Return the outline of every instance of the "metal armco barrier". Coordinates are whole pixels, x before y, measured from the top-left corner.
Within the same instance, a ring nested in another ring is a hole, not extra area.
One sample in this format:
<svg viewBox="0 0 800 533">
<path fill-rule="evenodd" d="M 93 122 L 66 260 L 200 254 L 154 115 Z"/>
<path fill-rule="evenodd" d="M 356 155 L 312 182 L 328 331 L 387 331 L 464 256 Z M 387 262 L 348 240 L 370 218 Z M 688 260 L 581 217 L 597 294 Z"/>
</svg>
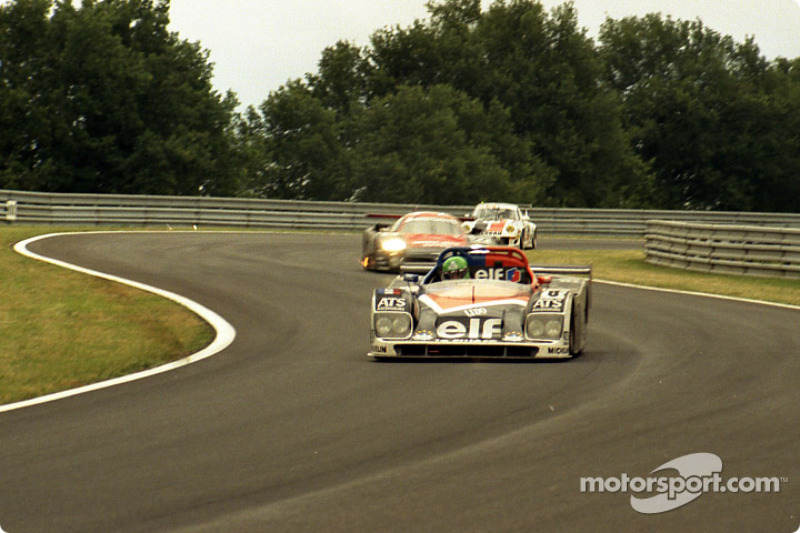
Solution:
<svg viewBox="0 0 800 533">
<path fill-rule="evenodd" d="M 462 213 L 472 207 L 449 207 L 418 205 L 354 203 L 173 196 L 68 194 L 27 192 L 0 190 L 0 221 L 30 224 L 151 226 L 149 227 L 184 227 L 189 226 L 253 228 L 349 230 L 360 230 L 369 225 L 366 214 L 375 213 L 391 215 L 402 214 L 412 210 L 425 209 Z M 15 205 L 13 213 L 10 206 Z"/>
<path fill-rule="evenodd" d="M 648 221 L 645 248 L 647 262 L 694 271 L 800 279 L 800 229 L 776 228 L 757 226 L 737 226 L 718 224 L 705 224 L 665 221 Z"/>
<path fill-rule="evenodd" d="M 360 230 L 377 221 L 373 218 L 368 219 L 366 215 L 398 215 L 417 210 L 433 210 L 463 216 L 471 212 L 474 205 L 455 206 L 304 201 L 174 196 L 72 194 L 44 193 L 0 190 L 0 220 L 18 224 L 103 225 L 166 227 L 216 227 L 345 230 Z M 750 225 L 800 228 L 800 214 L 791 214 L 601 209 L 532 208 L 527 211 L 538 227 L 539 235 L 608 236 L 641 238 L 645 236 L 648 220 L 657 219 L 698 223 Z"/>
</svg>

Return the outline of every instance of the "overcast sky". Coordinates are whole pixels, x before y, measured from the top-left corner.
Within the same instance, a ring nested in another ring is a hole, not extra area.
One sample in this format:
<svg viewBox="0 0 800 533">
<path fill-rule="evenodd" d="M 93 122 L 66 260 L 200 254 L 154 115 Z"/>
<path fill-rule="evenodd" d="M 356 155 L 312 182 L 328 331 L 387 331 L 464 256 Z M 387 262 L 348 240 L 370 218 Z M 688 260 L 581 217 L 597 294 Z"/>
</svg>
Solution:
<svg viewBox="0 0 800 533">
<path fill-rule="evenodd" d="M 221 92 L 232 89 L 244 105 L 258 105 L 288 80 L 303 77 L 306 73 L 315 72 L 323 49 L 341 40 L 348 40 L 359 46 L 367 46 L 371 34 L 377 29 L 396 26 L 407 27 L 416 19 L 427 19 L 426 0 L 238 0 L 234 2 L 219 0 L 171 0 L 171 29 L 190 41 L 200 41 L 202 47 L 210 51 L 210 58 L 214 65 L 214 86 Z M 615 19 L 657 11 L 685 21 L 700 18 L 708 27 L 741 41 L 748 35 L 754 35 L 762 53 L 770 58 L 780 55 L 792 58 L 800 56 L 800 5 L 797 0 L 572 0 L 578 12 L 580 26 L 587 28 L 592 37 L 607 15 Z M 542 0 L 543 5 L 549 9 L 564 2 L 560 0 Z M 491 4 L 491 0 L 483 0 L 484 10 Z"/>
<path fill-rule="evenodd" d="M 338 40 L 348 40 L 359 46 L 369 46 L 369 35 L 378 29 L 397 26 L 407 27 L 416 19 L 427 19 L 426 0 L 208 0 L 171 0 L 171 29 L 179 33 L 181 38 L 200 42 L 214 64 L 214 86 L 220 93 L 232 89 L 244 105 L 258 105 L 288 80 L 303 77 L 307 73 L 317 71 L 317 64 L 325 47 L 334 45 Z M 593 38 L 606 16 L 616 19 L 631 15 L 640 16 L 649 12 L 659 12 L 684 20 L 700 19 L 713 29 L 741 41 L 748 35 L 754 36 L 763 54 L 771 59 L 778 55 L 791 58 L 800 57 L 800 0 L 573 0 L 581 26 L 587 28 Z M 548 10 L 565 0 L 540 0 Z M 493 0 L 482 0 L 483 9 L 487 9 Z M 1 5 L 11 0 L 0 0 Z"/>
<path fill-rule="evenodd" d="M 426 0 L 238 0 L 231 2 L 220 0 L 171 0 L 170 18 L 172 30 L 178 32 L 183 39 L 200 42 L 203 48 L 209 50 L 214 67 L 215 89 L 222 91 L 232 89 L 244 105 L 258 105 L 289 79 L 303 78 L 306 73 L 317 71 L 317 64 L 325 47 L 334 45 L 339 40 L 351 41 L 360 46 L 368 46 L 371 33 L 378 29 L 398 25 L 404 27 L 410 25 L 414 20 L 427 18 Z"/>
</svg>

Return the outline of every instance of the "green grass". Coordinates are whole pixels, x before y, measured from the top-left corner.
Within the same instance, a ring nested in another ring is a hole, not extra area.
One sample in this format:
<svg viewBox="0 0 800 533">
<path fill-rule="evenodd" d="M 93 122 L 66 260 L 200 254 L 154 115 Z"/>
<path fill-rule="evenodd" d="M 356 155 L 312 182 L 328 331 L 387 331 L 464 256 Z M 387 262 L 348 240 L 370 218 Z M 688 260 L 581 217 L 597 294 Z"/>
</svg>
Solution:
<svg viewBox="0 0 800 533">
<path fill-rule="evenodd" d="M 210 326 L 192 312 L 175 303 L 147 292 L 26 258 L 13 251 L 13 244 L 32 236 L 64 230 L 50 227 L 0 227 L 0 404 L 22 400 L 112 378 L 157 366 L 197 351 L 211 342 L 214 334 Z"/>
<path fill-rule="evenodd" d="M 620 282 L 646 286 L 714 294 L 795 305 L 800 306 L 800 280 L 764 278 L 747 276 L 698 273 L 667 267 L 652 265 L 645 262 L 644 250 L 536 250 L 528 253 L 529 261 L 534 264 L 592 265 L 594 279 Z"/>
</svg>

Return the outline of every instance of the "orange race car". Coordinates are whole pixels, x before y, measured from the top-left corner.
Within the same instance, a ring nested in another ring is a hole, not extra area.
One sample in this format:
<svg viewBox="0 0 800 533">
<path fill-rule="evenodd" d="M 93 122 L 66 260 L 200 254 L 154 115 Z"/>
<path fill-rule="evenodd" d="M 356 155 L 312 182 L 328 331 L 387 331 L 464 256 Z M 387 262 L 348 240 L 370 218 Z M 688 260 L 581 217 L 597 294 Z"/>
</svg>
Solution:
<svg viewBox="0 0 800 533">
<path fill-rule="evenodd" d="M 415 272 L 422 273 L 427 272 L 435 263 L 438 256 L 443 249 L 455 246 L 468 246 L 468 237 L 461 225 L 460 220 L 446 213 L 434 212 L 412 212 L 400 217 L 390 226 L 378 223 L 364 230 L 362 241 L 362 266 L 370 270 Z M 391 216 L 382 216 L 379 218 L 388 218 Z"/>
</svg>

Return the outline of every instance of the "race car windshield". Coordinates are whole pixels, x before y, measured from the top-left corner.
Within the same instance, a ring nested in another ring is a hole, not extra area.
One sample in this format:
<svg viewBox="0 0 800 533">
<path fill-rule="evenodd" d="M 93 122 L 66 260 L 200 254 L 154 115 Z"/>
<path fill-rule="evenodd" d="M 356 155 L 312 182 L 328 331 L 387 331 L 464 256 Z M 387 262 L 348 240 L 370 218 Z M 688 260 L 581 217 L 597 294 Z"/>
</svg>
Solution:
<svg viewBox="0 0 800 533">
<path fill-rule="evenodd" d="M 501 209 L 482 208 L 477 210 L 474 215 L 474 218 L 478 219 L 487 220 L 493 220 L 512 219 L 516 218 L 513 210 Z"/>
<path fill-rule="evenodd" d="M 457 236 L 462 234 L 463 230 L 460 225 L 454 222 L 445 220 L 432 220 L 411 220 L 404 223 L 399 229 L 400 233 L 414 234 L 424 234 L 447 235 Z"/>
</svg>

